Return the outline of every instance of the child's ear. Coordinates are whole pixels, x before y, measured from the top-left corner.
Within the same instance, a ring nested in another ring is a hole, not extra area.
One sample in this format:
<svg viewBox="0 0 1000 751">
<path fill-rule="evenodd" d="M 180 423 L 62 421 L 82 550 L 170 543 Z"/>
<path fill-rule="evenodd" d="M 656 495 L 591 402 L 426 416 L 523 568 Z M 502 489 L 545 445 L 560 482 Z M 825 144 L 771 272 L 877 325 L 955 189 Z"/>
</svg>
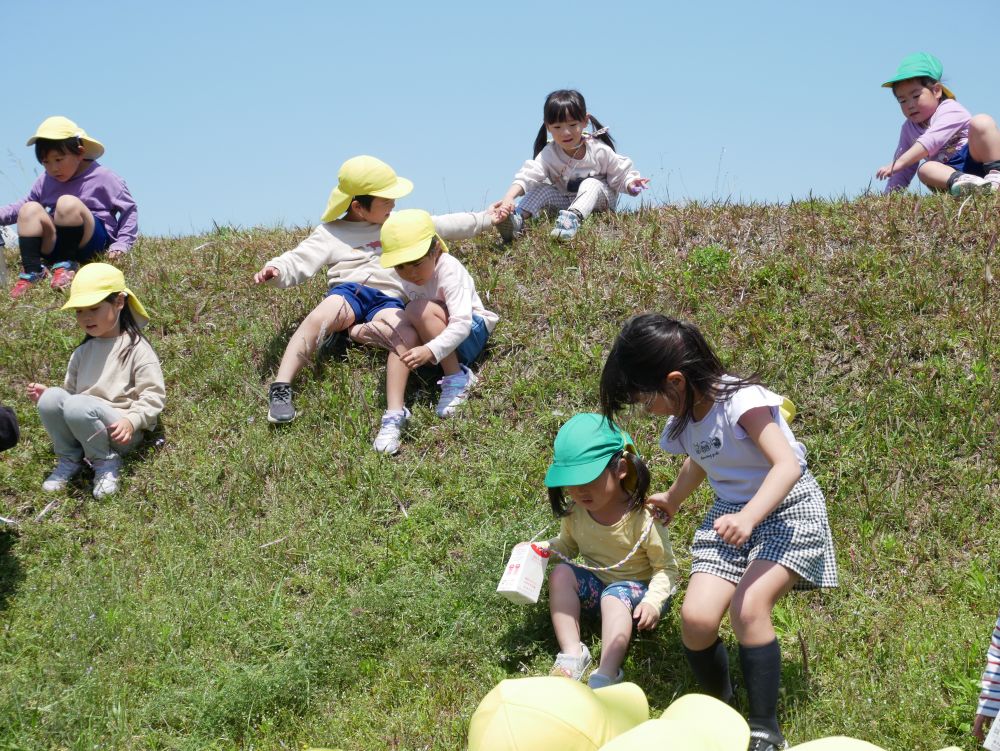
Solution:
<svg viewBox="0 0 1000 751">
<path fill-rule="evenodd" d="M 932 92 L 936 99 L 941 100 L 943 96 L 943 88 L 940 82 L 934 84 L 929 88 Z"/>
</svg>

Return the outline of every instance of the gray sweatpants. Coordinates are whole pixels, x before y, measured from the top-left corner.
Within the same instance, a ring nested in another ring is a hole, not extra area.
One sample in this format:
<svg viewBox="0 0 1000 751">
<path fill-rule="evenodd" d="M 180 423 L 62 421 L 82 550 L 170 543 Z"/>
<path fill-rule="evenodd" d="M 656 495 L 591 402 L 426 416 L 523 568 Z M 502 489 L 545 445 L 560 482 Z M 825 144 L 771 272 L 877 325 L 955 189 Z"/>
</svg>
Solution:
<svg viewBox="0 0 1000 751">
<path fill-rule="evenodd" d="M 130 451 L 142 440 L 143 432 L 136 429 L 129 444 L 117 444 L 110 440 L 107 427 L 125 417 L 122 413 L 97 398 L 87 395 L 72 395 L 60 387 L 49 387 L 42 394 L 37 403 L 42 424 L 52 440 L 56 456 L 78 462 L 85 456 L 90 460 L 106 460 Z"/>
<path fill-rule="evenodd" d="M 585 178 L 576 194 L 562 192 L 554 186 L 546 184 L 529 190 L 520 201 L 518 209 L 521 213 L 533 216 L 546 209 L 576 209 L 584 219 L 596 210 L 614 210 L 617 202 L 617 193 L 601 180 L 594 178 Z"/>
</svg>

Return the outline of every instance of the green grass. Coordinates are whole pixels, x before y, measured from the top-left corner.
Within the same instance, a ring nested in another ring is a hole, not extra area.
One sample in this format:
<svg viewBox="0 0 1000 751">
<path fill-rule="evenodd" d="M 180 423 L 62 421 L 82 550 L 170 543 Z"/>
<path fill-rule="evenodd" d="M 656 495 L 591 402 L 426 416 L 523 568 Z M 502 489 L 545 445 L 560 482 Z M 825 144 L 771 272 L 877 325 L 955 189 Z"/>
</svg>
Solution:
<svg viewBox="0 0 1000 751">
<path fill-rule="evenodd" d="M 205 237 L 144 239 L 124 264 L 127 279 L 155 315 L 148 334 L 162 361 L 169 391 L 159 446 L 127 461 L 122 494 L 98 503 L 80 481 L 41 523 L 33 519 L 49 500 L 39 486 L 55 459 L 24 388 L 29 380 L 58 383 L 80 333 L 49 289 L 38 289 L 18 304 L 0 298 L 5 340 L 0 352 L 0 398 L 22 417 L 23 443 L 0 457 L 0 513 L 22 521 L 0 536 L 0 748 L 275 749 L 312 745 L 360 749 L 461 749 L 470 715 L 485 692 L 504 677 L 544 673 L 556 651 L 545 604 L 515 607 L 493 593 L 510 547 L 550 522 L 542 481 L 555 430 L 574 411 L 594 409 L 602 359 L 624 318 L 649 308 L 693 319 L 738 371 L 754 371 L 800 407 L 794 430 L 807 446 L 812 469 L 827 493 L 842 583 L 837 591 L 788 596 L 774 611 L 784 655 L 782 719 L 793 743 L 833 734 L 854 735 L 890 749 L 974 748 L 968 733 L 988 638 L 1000 599 L 997 331 L 998 203 L 898 196 L 786 205 L 691 205 L 590 220 L 574 244 L 556 245 L 539 226 L 511 249 L 498 250 L 490 237 L 456 245 L 488 304 L 501 314 L 476 394 L 458 420 L 443 423 L 434 416 L 435 384 L 414 382 L 407 400 L 415 414 L 399 457 L 384 459 L 369 448 L 383 405 L 384 354 L 359 349 L 304 369 L 295 391 L 301 417 L 279 431 L 265 421 L 266 389 L 289 334 L 323 293 L 322 277 L 288 292 L 251 286 L 250 274 L 308 231 L 220 228 Z M 694 686 L 681 652 L 676 605 L 654 633 L 637 640 L 624 667 L 657 712 Z M 636 412 L 626 423 L 650 460 L 655 488 L 666 488 L 679 464 L 654 448 L 660 424 Z M 687 505 L 671 532 L 681 559 L 710 498 L 703 489 Z"/>
</svg>

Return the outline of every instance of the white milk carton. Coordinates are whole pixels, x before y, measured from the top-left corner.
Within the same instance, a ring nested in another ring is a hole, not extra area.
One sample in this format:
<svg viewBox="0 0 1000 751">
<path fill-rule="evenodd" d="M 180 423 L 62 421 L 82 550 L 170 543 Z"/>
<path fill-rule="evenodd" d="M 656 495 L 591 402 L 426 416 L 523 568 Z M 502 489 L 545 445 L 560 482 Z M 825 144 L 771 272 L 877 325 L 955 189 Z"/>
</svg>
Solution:
<svg viewBox="0 0 1000 751">
<path fill-rule="evenodd" d="M 991 751 L 1000 751 L 1000 718 L 994 718 L 984 742 L 983 747 Z"/>
<path fill-rule="evenodd" d="M 496 591 L 512 602 L 525 604 L 537 602 L 543 584 L 546 566 L 550 551 L 533 543 L 524 542 L 517 544 L 513 549 Z"/>
</svg>

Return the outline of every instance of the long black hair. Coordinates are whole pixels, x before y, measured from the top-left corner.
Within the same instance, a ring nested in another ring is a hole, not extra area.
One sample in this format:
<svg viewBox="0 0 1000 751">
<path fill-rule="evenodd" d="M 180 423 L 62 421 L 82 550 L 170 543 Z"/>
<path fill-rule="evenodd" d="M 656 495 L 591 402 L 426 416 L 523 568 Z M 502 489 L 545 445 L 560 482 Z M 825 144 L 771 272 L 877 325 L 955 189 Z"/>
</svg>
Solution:
<svg viewBox="0 0 1000 751">
<path fill-rule="evenodd" d="M 543 123 L 536 137 L 533 148 L 533 157 L 537 157 L 546 145 L 548 138 L 546 124 L 553 124 L 570 120 L 587 121 L 587 109 L 584 97 L 576 90 L 558 90 L 550 93 L 546 98 L 543 110 Z M 614 150 L 615 146 L 613 140 L 609 134 L 605 133 L 596 137 Z M 604 128 L 596 117 L 590 116 L 589 120 L 595 131 Z"/>
<path fill-rule="evenodd" d="M 676 371 L 684 375 L 685 386 L 681 412 L 673 422 L 669 436 L 676 439 L 691 420 L 696 396 L 722 402 L 744 386 L 761 382 L 755 374 L 745 379 L 731 375 L 695 325 L 655 313 L 645 313 L 629 319 L 616 338 L 603 369 L 600 386 L 602 413 L 610 420 L 627 404 L 634 402 L 639 394 L 665 393 L 665 381 L 669 373 Z"/>
<path fill-rule="evenodd" d="M 633 489 L 628 487 L 631 478 L 628 474 L 622 482 L 622 488 L 629 494 L 628 501 L 628 510 L 638 509 L 643 506 L 650 483 L 650 474 L 648 468 L 642 458 L 630 452 L 620 450 L 612 455 L 605 469 L 612 469 L 616 468 L 620 459 L 624 458 L 629 464 L 635 478 Z M 548 492 L 551 507 L 556 518 L 568 515 L 570 505 L 567 501 L 562 487 L 549 487 Z"/>
<path fill-rule="evenodd" d="M 107 296 L 102 302 L 107 302 L 113 304 L 119 295 L 126 295 L 124 303 L 119 315 L 120 334 L 127 334 L 130 341 L 120 354 L 119 361 L 124 365 L 140 339 L 145 339 L 128 303 L 127 294 L 122 292 L 114 292 Z M 81 345 L 95 337 L 86 333 Z"/>
</svg>

